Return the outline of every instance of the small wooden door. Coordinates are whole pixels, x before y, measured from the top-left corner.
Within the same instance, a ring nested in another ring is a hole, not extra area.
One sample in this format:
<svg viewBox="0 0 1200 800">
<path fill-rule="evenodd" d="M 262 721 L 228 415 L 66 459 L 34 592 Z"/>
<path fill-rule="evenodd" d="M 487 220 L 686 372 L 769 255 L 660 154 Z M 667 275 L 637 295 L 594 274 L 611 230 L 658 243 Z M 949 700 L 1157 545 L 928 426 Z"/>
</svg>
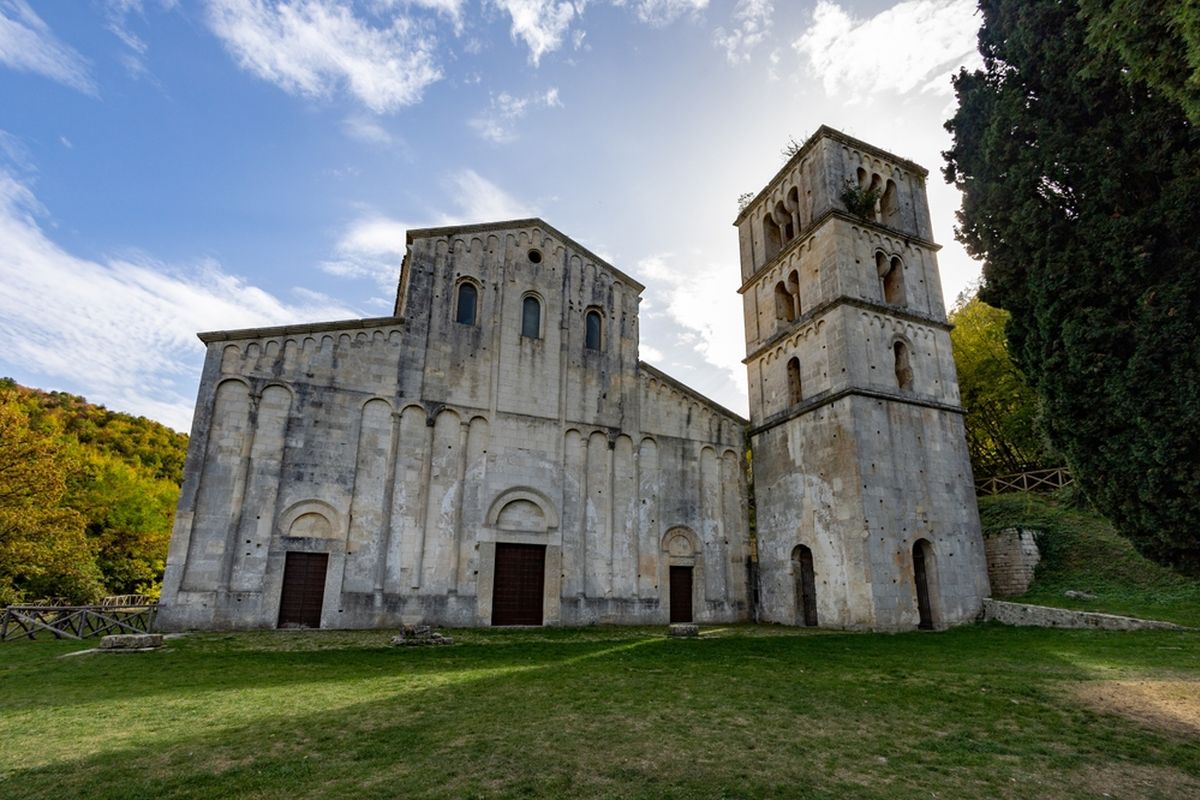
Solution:
<svg viewBox="0 0 1200 800">
<path fill-rule="evenodd" d="M 798 622 L 805 626 L 814 626 L 818 625 L 817 616 L 815 574 L 812 554 L 810 548 L 800 544 L 793 557 L 794 563 L 796 600 Z"/>
<path fill-rule="evenodd" d="M 927 573 L 927 567 L 925 553 L 925 544 L 922 539 L 914 544 L 913 552 L 914 576 L 916 586 L 919 618 L 919 628 L 928 630 L 933 628 L 933 620 L 931 610 Z"/>
<path fill-rule="evenodd" d="M 496 543 L 491 625 L 495 626 L 514 625 L 543 625 L 543 615 L 545 567 L 545 545 Z"/>
<path fill-rule="evenodd" d="M 286 552 L 278 627 L 303 627 L 320 628 L 328 558 L 327 553 L 312 553 Z"/>
<path fill-rule="evenodd" d="M 670 566 L 669 573 L 670 623 L 689 623 L 693 621 L 692 598 L 692 588 L 693 568 L 689 566 Z"/>
</svg>

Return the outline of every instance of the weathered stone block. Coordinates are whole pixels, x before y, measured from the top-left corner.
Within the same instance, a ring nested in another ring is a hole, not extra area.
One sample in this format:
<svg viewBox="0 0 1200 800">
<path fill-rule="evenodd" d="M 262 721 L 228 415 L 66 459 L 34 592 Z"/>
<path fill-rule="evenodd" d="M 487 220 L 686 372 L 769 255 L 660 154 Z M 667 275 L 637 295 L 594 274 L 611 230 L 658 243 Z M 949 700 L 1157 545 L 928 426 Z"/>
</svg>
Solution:
<svg viewBox="0 0 1200 800">
<path fill-rule="evenodd" d="M 685 623 L 676 623 L 670 625 L 668 631 L 668 636 L 684 638 L 699 637 L 699 626 L 695 624 Z"/>
<path fill-rule="evenodd" d="M 100 642 L 99 649 L 113 651 L 133 651 L 155 649 L 163 646 L 163 634 L 117 634 L 102 637 Z"/>
</svg>

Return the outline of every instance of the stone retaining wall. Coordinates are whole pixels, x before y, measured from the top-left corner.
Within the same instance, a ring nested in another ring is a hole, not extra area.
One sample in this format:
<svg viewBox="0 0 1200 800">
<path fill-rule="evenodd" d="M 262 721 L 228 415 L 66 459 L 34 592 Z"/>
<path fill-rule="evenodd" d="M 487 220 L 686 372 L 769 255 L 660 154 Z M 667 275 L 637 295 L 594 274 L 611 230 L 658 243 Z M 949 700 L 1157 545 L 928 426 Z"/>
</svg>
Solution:
<svg viewBox="0 0 1200 800">
<path fill-rule="evenodd" d="M 1172 623 L 1099 613 L 1015 603 L 986 598 L 983 605 L 983 621 L 997 621 L 1008 625 L 1021 626 L 1052 627 L 1078 629 L 1127 630 L 1158 629 L 1185 630 L 1182 626 Z"/>
<path fill-rule="evenodd" d="M 1035 539 L 1037 531 L 1019 528 L 1007 528 L 1002 530 L 984 535 L 984 542 L 989 578 L 993 595 L 999 597 L 1017 596 L 1026 592 L 1033 579 L 1035 569 L 1040 560 L 1040 553 Z"/>
</svg>

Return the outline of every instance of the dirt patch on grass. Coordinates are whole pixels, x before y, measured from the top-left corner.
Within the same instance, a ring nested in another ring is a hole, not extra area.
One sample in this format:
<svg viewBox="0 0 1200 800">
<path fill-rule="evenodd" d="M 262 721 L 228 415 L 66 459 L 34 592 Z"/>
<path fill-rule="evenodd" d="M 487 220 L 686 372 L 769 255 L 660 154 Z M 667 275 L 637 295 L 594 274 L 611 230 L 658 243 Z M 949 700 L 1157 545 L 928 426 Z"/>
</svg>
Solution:
<svg viewBox="0 0 1200 800">
<path fill-rule="evenodd" d="M 1159 799 L 1164 798 L 1177 798 L 1189 800 L 1200 795 L 1200 781 L 1176 767 L 1142 765 L 1110 762 L 1090 765 L 1085 769 L 1075 771 L 1067 784 L 1082 787 L 1091 796 L 1098 797 Z"/>
<path fill-rule="evenodd" d="M 1116 713 L 1145 726 L 1166 732 L 1191 736 L 1200 735 L 1200 680 L 1124 680 L 1120 681 L 1097 681 L 1078 684 L 1072 692 L 1087 705 L 1102 711 Z"/>
</svg>

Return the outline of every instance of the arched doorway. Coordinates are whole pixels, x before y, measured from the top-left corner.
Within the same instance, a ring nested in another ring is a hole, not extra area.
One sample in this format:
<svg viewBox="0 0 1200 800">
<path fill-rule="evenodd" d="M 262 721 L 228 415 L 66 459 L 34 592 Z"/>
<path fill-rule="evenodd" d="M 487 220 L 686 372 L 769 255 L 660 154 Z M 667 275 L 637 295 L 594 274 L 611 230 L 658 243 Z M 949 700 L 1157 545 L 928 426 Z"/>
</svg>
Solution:
<svg viewBox="0 0 1200 800">
<path fill-rule="evenodd" d="M 931 544 L 925 539 L 919 539 L 913 545 L 913 562 L 919 620 L 919 629 L 930 630 L 934 629 L 934 622 L 931 602 L 930 583 L 930 574 L 934 567 Z"/>
<path fill-rule="evenodd" d="M 797 624 L 805 626 L 814 627 L 818 625 L 816 600 L 815 577 L 812 552 L 810 548 L 804 545 L 798 545 L 794 550 L 792 555 Z"/>
</svg>

